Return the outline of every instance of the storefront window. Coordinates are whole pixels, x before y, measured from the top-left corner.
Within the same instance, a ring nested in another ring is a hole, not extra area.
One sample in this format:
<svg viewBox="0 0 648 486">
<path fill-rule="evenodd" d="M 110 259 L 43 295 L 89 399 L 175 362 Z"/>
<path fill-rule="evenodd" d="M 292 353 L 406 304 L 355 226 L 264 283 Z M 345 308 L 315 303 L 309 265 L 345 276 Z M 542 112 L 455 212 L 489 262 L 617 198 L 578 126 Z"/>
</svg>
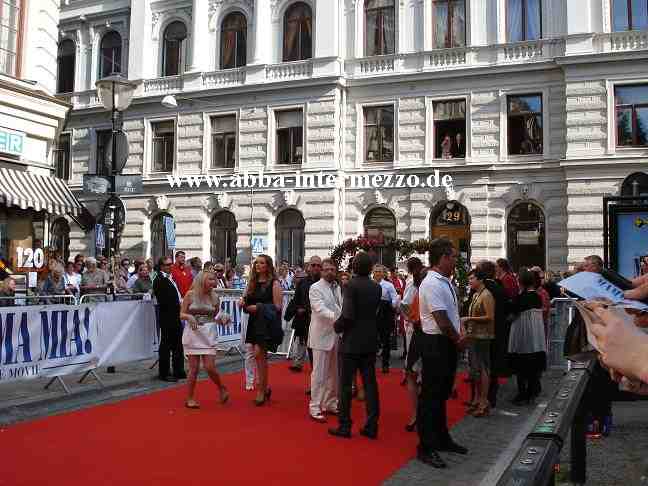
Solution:
<svg viewBox="0 0 648 486">
<path fill-rule="evenodd" d="M 33 265 L 33 255 L 35 250 L 44 248 L 46 213 L 28 209 L 24 209 L 0 207 L 0 257 L 11 270 L 18 268 L 28 268 Z"/>
</svg>

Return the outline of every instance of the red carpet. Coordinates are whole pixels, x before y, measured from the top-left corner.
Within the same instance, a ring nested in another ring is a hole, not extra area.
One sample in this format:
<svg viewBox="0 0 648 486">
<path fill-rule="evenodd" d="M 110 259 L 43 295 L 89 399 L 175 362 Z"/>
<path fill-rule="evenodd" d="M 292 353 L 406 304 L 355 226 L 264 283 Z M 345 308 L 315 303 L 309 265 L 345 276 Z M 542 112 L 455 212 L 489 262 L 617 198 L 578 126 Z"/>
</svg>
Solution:
<svg viewBox="0 0 648 486">
<path fill-rule="evenodd" d="M 303 375 L 296 375 L 287 370 L 287 364 L 281 363 L 271 367 L 272 400 L 268 406 L 256 407 L 252 404 L 254 393 L 242 391 L 242 373 L 224 376 L 232 398 L 226 406 L 217 403 L 217 389 L 208 381 L 199 382 L 196 396 L 202 407 L 199 411 L 183 408 L 185 393 L 184 386 L 122 401 L 7 427 L 0 431 L 0 486 L 47 485 L 55 486 L 136 485 L 174 486 L 215 484 L 322 485 L 378 485 L 416 454 L 417 435 L 403 430 L 410 415 L 405 387 L 400 387 L 401 372 L 393 370 L 389 375 L 379 375 L 381 410 L 379 440 L 371 441 L 357 434 L 364 421 L 364 403 L 354 403 L 354 427 L 352 440 L 339 439 L 328 436 L 327 428 L 338 423 L 333 416 L 327 425 L 308 420 Z M 449 418 L 454 424 L 464 415 L 461 403 L 467 397 L 467 385 L 458 379 L 459 399 L 449 402 Z"/>
</svg>

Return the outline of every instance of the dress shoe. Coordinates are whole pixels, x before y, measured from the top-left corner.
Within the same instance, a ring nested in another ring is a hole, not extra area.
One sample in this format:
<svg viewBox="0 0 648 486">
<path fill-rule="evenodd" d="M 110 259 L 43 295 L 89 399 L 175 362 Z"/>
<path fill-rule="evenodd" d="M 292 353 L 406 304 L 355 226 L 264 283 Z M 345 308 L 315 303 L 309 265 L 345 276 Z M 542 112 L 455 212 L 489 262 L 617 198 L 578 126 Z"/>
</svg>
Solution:
<svg viewBox="0 0 648 486">
<path fill-rule="evenodd" d="M 422 462 L 435 468 L 442 469 L 447 467 L 446 463 L 442 459 L 437 452 L 433 451 L 426 453 L 419 451 L 417 454 L 417 459 Z"/>
<path fill-rule="evenodd" d="M 410 422 L 405 426 L 406 431 L 411 432 L 412 432 L 416 430 L 417 421 L 415 420 Z"/>
<path fill-rule="evenodd" d="M 382 369 L 382 373 L 384 374 L 388 374 L 389 372 L 389 367 L 383 366 Z"/>
<path fill-rule="evenodd" d="M 327 410 L 324 412 L 328 415 L 333 415 L 337 416 L 339 414 L 339 410 L 336 408 L 337 409 Z"/>
<path fill-rule="evenodd" d="M 377 431 L 372 431 L 367 429 L 363 427 L 359 432 L 360 434 L 361 435 L 373 440 L 376 440 L 378 435 Z"/>
<path fill-rule="evenodd" d="M 302 367 L 294 365 L 290 365 L 292 366 L 289 366 L 289 370 L 295 372 L 300 372 L 302 371 Z"/>
<path fill-rule="evenodd" d="M 320 423 L 325 423 L 327 422 L 326 418 L 323 414 L 319 413 L 317 414 L 310 414 L 310 418 L 314 421 Z"/>
<path fill-rule="evenodd" d="M 451 441 L 444 445 L 440 450 L 447 452 L 450 452 L 458 454 L 465 455 L 468 453 L 468 449 L 460 445 L 453 441 Z"/>
<path fill-rule="evenodd" d="M 350 430 L 346 430 L 341 428 L 333 428 L 328 430 L 328 433 L 333 436 L 344 438 L 348 438 L 347 439 L 351 438 L 351 434 Z"/>
<path fill-rule="evenodd" d="M 179 380 L 187 379 L 187 377 L 186 373 L 182 373 L 180 374 L 174 375 L 175 378 Z"/>
<path fill-rule="evenodd" d="M 172 376 L 166 376 L 162 377 L 162 376 L 158 378 L 162 381 L 169 382 L 177 382 L 178 380 L 176 377 Z"/>
</svg>

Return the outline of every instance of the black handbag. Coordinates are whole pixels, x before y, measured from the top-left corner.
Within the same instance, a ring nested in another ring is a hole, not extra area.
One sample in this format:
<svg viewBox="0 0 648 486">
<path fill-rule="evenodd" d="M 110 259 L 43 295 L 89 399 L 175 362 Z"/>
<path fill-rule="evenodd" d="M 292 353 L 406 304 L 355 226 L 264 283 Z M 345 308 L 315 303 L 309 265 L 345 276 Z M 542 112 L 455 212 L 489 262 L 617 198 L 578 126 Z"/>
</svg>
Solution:
<svg viewBox="0 0 648 486">
<path fill-rule="evenodd" d="M 580 362 L 586 362 L 591 360 L 597 353 L 588 342 L 586 324 L 579 310 L 575 309 L 573 318 L 566 330 L 563 348 L 563 353 L 564 357 L 571 361 Z"/>
</svg>

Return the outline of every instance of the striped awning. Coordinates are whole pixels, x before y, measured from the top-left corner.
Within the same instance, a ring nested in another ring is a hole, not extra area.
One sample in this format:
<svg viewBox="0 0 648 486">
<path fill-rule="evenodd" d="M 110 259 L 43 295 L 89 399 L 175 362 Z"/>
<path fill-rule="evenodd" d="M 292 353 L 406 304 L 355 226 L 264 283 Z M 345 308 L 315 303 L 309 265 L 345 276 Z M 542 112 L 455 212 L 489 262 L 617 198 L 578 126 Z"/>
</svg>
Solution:
<svg viewBox="0 0 648 486">
<path fill-rule="evenodd" d="M 40 176 L 32 173 L 4 168 L 0 168 L 0 196 L 6 205 L 14 205 L 23 209 L 32 208 L 38 211 L 45 210 L 50 213 L 77 215 L 81 213 L 82 207 L 63 180 L 53 177 Z"/>
</svg>

